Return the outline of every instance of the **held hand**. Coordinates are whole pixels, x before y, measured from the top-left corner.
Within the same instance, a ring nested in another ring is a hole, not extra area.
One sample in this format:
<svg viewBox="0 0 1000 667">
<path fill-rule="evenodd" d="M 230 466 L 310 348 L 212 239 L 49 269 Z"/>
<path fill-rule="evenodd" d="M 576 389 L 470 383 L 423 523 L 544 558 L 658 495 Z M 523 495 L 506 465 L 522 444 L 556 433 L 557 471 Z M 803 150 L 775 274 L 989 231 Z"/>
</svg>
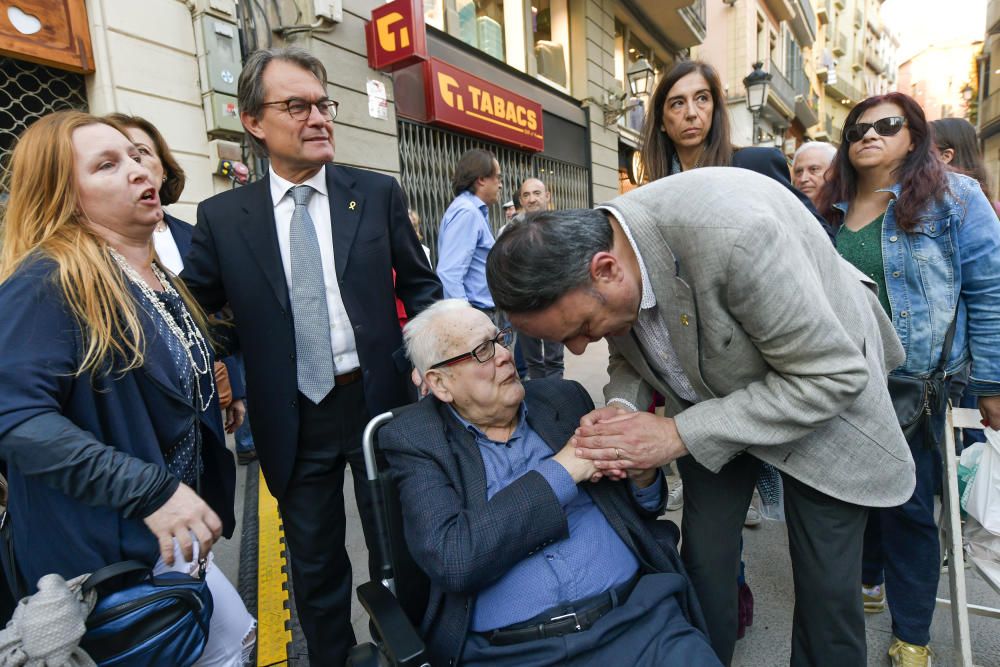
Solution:
<svg viewBox="0 0 1000 667">
<path fill-rule="evenodd" d="M 1000 396 L 983 396 L 979 398 L 979 408 L 983 418 L 984 426 L 991 428 L 994 430 L 1000 430 Z"/>
<path fill-rule="evenodd" d="M 242 424 L 245 418 L 246 412 L 246 402 L 242 399 L 232 401 L 225 411 L 225 431 L 230 434 L 234 433 Z"/>
<path fill-rule="evenodd" d="M 599 479 L 599 473 L 593 462 L 576 456 L 575 449 L 570 441 L 552 458 L 557 462 L 564 467 L 577 484 L 584 481 L 593 479 L 596 474 Z"/>
<path fill-rule="evenodd" d="M 185 559 L 189 561 L 193 559 L 192 532 L 198 541 L 200 558 L 205 558 L 216 540 L 221 536 L 222 524 L 218 515 L 189 487 L 182 482 L 165 504 L 144 519 L 146 525 L 158 540 L 162 559 L 168 566 L 174 563 L 174 551 L 173 540 L 176 539 Z"/>
<path fill-rule="evenodd" d="M 650 413 L 641 412 L 623 414 L 591 425 L 579 427 L 570 442 L 576 447 L 577 456 L 594 460 L 597 467 L 600 471 L 637 469 L 644 470 L 660 467 L 688 453 L 673 419 L 660 417 Z"/>
<path fill-rule="evenodd" d="M 596 409 L 580 418 L 580 426 L 592 426 L 600 421 L 609 420 L 620 415 L 630 414 L 630 412 L 622 407 L 616 405 L 612 405 Z"/>
</svg>

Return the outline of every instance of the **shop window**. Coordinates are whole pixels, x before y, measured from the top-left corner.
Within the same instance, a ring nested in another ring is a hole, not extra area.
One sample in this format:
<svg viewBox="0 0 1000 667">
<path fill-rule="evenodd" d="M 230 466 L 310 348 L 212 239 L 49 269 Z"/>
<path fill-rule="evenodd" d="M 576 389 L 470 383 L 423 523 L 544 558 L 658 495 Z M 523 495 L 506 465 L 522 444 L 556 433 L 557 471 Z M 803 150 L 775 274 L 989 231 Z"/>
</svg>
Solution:
<svg viewBox="0 0 1000 667">
<path fill-rule="evenodd" d="M 455 20 L 449 22 L 449 32 L 468 44 L 501 61 L 506 61 L 504 46 L 504 4 L 502 0 L 455 0 Z"/>
<path fill-rule="evenodd" d="M 569 24 L 567 0 L 531 0 L 531 21 L 536 69 L 538 77 L 565 89 L 568 85 L 569 59 L 568 49 L 569 41 Z"/>
</svg>

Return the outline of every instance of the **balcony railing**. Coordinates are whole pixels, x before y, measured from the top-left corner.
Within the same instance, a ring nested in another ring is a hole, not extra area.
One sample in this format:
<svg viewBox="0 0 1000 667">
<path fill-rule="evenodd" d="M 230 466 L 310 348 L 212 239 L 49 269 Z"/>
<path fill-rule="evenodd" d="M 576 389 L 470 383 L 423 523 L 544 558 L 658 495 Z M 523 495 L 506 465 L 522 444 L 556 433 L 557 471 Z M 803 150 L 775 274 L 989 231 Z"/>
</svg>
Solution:
<svg viewBox="0 0 1000 667">
<path fill-rule="evenodd" d="M 853 76 L 843 69 L 838 67 L 835 72 L 836 76 L 832 77 L 828 76 L 826 83 L 826 88 L 827 94 L 843 104 L 852 107 L 865 98 L 865 94 L 853 82 Z"/>
<path fill-rule="evenodd" d="M 704 36 L 706 29 L 706 0 L 696 0 L 689 6 L 683 8 L 679 11 L 697 25 L 700 29 L 701 34 Z"/>
<path fill-rule="evenodd" d="M 772 63 L 770 73 L 772 77 L 770 83 L 770 92 L 780 101 L 784 108 L 783 110 L 789 114 L 794 113 L 795 97 L 795 91 L 791 83 L 781 70 Z"/>
<path fill-rule="evenodd" d="M 982 105 L 979 111 L 979 116 L 981 127 L 985 137 L 985 130 L 1000 123 L 1000 92 L 996 92 L 984 98 Z"/>
<path fill-rule="evenodd" d="M 878 53 L 876 49 L 870 48 L 866 50 L 865 59 L 870 69 L 874 71 L 876 74 L 880 74 L 884 73 L 886 69 L 886 65 L 882 57 Z"/>
<path fill-rule="evenodd" d="M 832 0 L 821 0 L 817 3 L 816 14 L 819 24 L 824 25 L 828 24 L 830 22 L 832 15 Z"/>
<path fill-rule="evenodd" d="M 987 8 L 987 20 L 986 25 L 988 34 L 994 34 L 1000 32 L 1000 0 L 989 0 Z"/>
<path fill-rule="evenodd" d="M 795 16 L 789 24 L 798 42 L 801 47 L 811 47 L 815 41 L 817 33 L 816 23 L 816 19 L 810 0 L 797 0 L 795 3 Z"/>
<path fill-rule="evenodd" d="M 839 57 L 847 53 L 847 36 L 843 33 L 838 31 L 833 33 L 832 46 L 833 55 Z"/>
<path fill-rule="evenodd" d="M 863 14 L 861 10 L 856 9 L 854 13 L 854 28 L 858 29 L 862 28 L 863 24 Z"/>
</svg>

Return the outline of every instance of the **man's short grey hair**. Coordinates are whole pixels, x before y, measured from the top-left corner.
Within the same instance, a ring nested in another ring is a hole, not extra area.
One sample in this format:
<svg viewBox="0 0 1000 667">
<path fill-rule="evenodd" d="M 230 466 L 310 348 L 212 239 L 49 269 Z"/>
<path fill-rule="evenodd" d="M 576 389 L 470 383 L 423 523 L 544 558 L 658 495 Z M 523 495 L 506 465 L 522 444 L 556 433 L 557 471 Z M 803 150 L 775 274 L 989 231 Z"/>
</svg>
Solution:
<svg viewBox="0 0 1000 667">
<path fill-rule="evenodd" d="M 408 358 L 422 376 L 430 366 L 443 360 L 449 356 L 443 345 L 442 327 L 447 325 L 448 316 L 467 310 L 476 310 L 464 299 L 444 299 L 436 302 L 408 321 L 403 331 L 404 344 Z"/>
<path fill-rule="evenodd" d="M 263 77 L 266 66 L 275 60 L 291 62 L 314 74 L 326 89 L 328 79 L 325 67 L 321 61 L 309 52 L 299 47 L 283 47 L 258 50 L 252 53 L 247 59 L 239 76 L 237 97 L 239 110 L 248 114 L 254 118 L 259 118 L 264 108 L 266 92 L 264 88 Z M 254 154 L 261 159 L 269 156 L 266 146 L 249 132 L 245 133 L 249 145 Z"/>
<path fill-rule="evenodd" d="M 510 313 L 526 313 L 539 311 L 549 307 L 570 291 L 591 285 L 590 265 L 592 257 L 599 252 L 611 250 L 613 242 L 613 230 L 605 212 L 601 210 L 583 209 L 556 210 L 528 213 L 523 220 L 515 220 L 499 238 L 488 256 L 486 269 L 489 288 L 497 308 Z"/>
<path fill-rule="evenodd" d="M 822 151 L 829 162 L 832 162 L 838 149 L 830 143 L 818 141 L 810 141 L 803 144 L 795 151 L 792 162 L 793 166 L 801 154 L 805 152 L 813 149 Z"/>
</svg>

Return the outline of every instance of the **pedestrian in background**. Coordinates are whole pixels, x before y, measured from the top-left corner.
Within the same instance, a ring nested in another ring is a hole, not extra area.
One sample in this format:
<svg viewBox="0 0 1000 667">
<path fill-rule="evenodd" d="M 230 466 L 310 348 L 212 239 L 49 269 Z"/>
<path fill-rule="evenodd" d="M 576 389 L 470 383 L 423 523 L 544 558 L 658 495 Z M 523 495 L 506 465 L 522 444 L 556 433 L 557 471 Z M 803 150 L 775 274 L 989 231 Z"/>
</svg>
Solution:
<svg viewBox="0 0 1000 667">
<path fill-rule="evenodd" d="M 445 298 L 462 298 L 498 323 L 495 306 L 487 285 L 485 273 L 486 257 L 495 243 L 489 220 L 489 207 L 498 203 L 502 186 L 499 164 L 491 152 L 479 149 L 471 149 L 463 154 L 456 165 L 452 179 L 452 187 L 455 197 L 443 216 L 438 235 L 438 262 L 436 270 L 443 286 Z"/>
<path fill-rule="evenodd" d="M 257 156 L 269 158 L 270 167 L 262 179 L 203 201 L 198 207 L 198 222 L 182 276 L 203 306 L 213 312 L 230 305 L 246 363 L 248 397 L 254 407 L 253 436 L 268 490 L 277 498 L 290 558 L 296 607 L 313 667 L 343 666 L 355 638 L 350 616 L 352 591 L 351 564 L 345 547 L 346 523 L 343 492 L 345 465 L 350 462 L 357 502 L 374 573 L 373 499 L 364 474 L 361 435 L 370 417 L 410 402 L 409 374 L 394 297 L 398 295 L 413 316 L 442 295 L 409 221 L 404 194 L 395 179 L 373 172 L 334 164 L 334 125 L 338 104 L 328 97 L 327 74 L 322 61 L 300 48 L 258 50 L 248 57 L 238 81 L 238 103 L 246 137 Z"/>
<path fill-rule="evenodd" d="M 795 152 L 792 162 L 792 182 L 797 189 L 808 197 L 811 202 L 816 205 L 818 196 L 826 179 L 828 168 L 836 154 L 836 147 L 827 142 L 810 141 L 802 144 Z"/>
<path fill-rule="evenodd" d="M 944 360 L 943 371 L 949 377 L 971 363 L 968 392 L 979 397 L 981 414 L 992 428 L 1000 430 L 1000 221 L 976 180 L 949 172 L 936 153 L 932 132 L 918 103 L 906 94 L 894 92 L 864 100 L 848 113 L 839 150 L 821 196 L 826 216 L 837 225 L 836 243 L 839 253 L 878 284 L 881 306 L 891 319 L 905 350 L 905 362 L 890 375 L 890 390 L 898 399 L 904 395 L 892 378 L 929 378 Z M 889 653 L 891 664 L 917 667 L 930 664 L 929 635 L 940 573 L 939 531 L 934 517 L 934 495 L 942 477 L 938 443 L 944 428 L 947 395 L 930 395 L 931 423 L 920 420 L 908 435 L 907 445 L 916 467 L 916 487 L 907 501 L 897 506 L 872 510 L 867 521 L 862 579 L 865 611 L 880 612 L 888 599 L 894 637 Z"/>
<path fill-rule="evenodd" d="M 138 150 L 141 162 L 152 174 L 155 183 L 160 183 L 159 192 L 161 205 L 165 207 L 178 201 L 185 185 L 186 176 L 159 130 L 149 121 L 141 117 L 115 113 L 107 116 L 123 128 Z M 230 388 L 229 401 L 220 400 L 226 415 L 224 427 L 227 433 L 234 433 L 238 461 L 244 464 L 256 458 L 252 440 L 241 436 L 241 432 L 249 433 L 245 396 L 245 376 L 239 355 L 230 355 L 214 365 L 217 382 L 221 388 L 225 382 Z M 184 258 L 190 250 L 194 227 L 164 211 L 163 219 L 156 227 L 152 238 L 158 259 L 176 276 L 182 272 Z M 225 324 L 213 326 L 213 336 L 223 338 L 230 334 Z"/>
<path fill-rule="evenodd" d="M 518 341 L 521 346 L 529 380 L 533 380 L 548 377 L 562 378 L 564 371 L 564 345 L 558 341 L 548 341 L 518 332 Z M 519 214 L 519 218 L 532 213 L 549 210 L 551 206 L 551 196 L 545 185 L 540 179 L 532 177 L 524 180 L 519 189 L 518 197 L 524 212 Z"/>
</svg>

